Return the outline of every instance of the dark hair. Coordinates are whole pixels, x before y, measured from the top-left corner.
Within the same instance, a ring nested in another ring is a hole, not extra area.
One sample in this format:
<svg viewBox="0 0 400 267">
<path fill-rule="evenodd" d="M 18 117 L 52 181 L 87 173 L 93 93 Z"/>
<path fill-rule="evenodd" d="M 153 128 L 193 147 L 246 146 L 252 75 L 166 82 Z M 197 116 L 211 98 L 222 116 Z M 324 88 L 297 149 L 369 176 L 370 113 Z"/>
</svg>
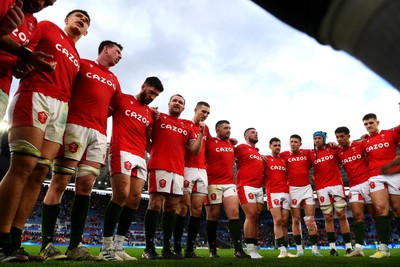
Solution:
<svg viewBox="0 0 400 267">
<path fill-rule="evenodd" d="M 281 142 L 279 138 L 275 137 L 274 137 L 270 139 L 269 144 L 270 145 L 272 145 L 273 142 Z"/>
<path fill-rule="evenodd" d="M 144 84 L 146 84 L 151 87 L 154 87 L 157 91 L 162 92 L 163 92 L 164 89 L 162 84 L 158 77 L 153 76 L 151 77 L 147 77 L 145 81 L 144 80 Z"/>
<path fill-rule="evenodd" d="M 290 139 L 295 138 L 300 140 L 301 143 L 302 141 L 301 135 L 300 137 L 298 134 L 294 134 L 290 136 Z"/>
<path fill-rule="evenodd" d="M 365 115 L 362 120 L 365 121 L 363 120 L 367 120 L 372 119 L 377 120 L 377 116 L 373 113 L 369 113 Z"/>
<path fill-rule="evenodd" d="M 83 14 L 84 15 L 88 18 L 88 24 L 90 25 L 91 20 L 89 14 L 88 15 L 87 11 L 79 9 L 75 9 L 71 11 L 66 15 L 66 19 L 67 18 L 74 13 L 78 13 L 78 12 Z"/>
<path fill-rule="evenodd" d="M 203 101 L 199 101 L 196 105 L 196 108 L 198 108 L 202 106 L 205 106 L 210 108 L 210 106 L 207 102 Z"/>
<path fill-rule="evenodd" d="M 226 120 L 221 120 L 217 122 L 215 126 L 215 128 L 217 131 L 219 127 L 223 124 L 230 124 L 230 122 Z"/>
<path fill-rule="evenodd" d="M 103 51 L 104 47 L 108 47 L 110 48 L 114 46 L 117 46 L 122 52 L 123 48 L 122 45 L 113 41 L 107 40 L 105 40 L 101 42 L 98 49 L 98 54 L 99 54 Z"/>
<path fill-rule="evenodd" d="M 342 127 L 338 127 L 335 131 L 335 134 L 342 133 L 346 134 L 346 135 L 350 134 L 350 131 L 347 127 L 343 126 Z"/>
<path fill-rule="evenodd" d="M 186 102 L 186 101 L 182 95 L 178 94 L 175 94 L 171 96 L 169 101 L 171 101 L 174 96 L 176 96 L 181 97 L 184 101 L 184 105 Z"/>
<path fill-rule="evenodd" d="M 249 127 L 251 128 L 247 128 L 244 132 L 244 137 L 248 131 L 251 130 L 255 130 L 255 128 L 253 127 Z"/>
</svg>

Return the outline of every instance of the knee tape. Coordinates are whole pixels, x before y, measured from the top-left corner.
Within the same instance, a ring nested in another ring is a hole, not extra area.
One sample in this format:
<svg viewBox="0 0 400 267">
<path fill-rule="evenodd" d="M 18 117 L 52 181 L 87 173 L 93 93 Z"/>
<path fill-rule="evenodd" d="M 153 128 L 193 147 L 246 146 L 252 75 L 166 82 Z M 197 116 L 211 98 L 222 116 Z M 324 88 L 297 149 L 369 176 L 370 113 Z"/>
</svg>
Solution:
<svg viewBox="0 0 400 267">
<path fill-rule="evenodd" d="M 51 160 L 43 158 L 40 157 L 38 160 L 37 164 L 41 164 L 47 166 L 49 169 L 50 170 L 54 169 L 53 168 L 53 162 Z"/>
<path fill-rule="evenodd" d="M 75 173 L 75 168 L 65 166 L 55 163 L 53 167 L 53 173 L 57 174 L 66 175 L 74 175 Z"/>
<path fill-rule="evenodd" d="M 89 165 L 83 164 L 79 164 L 78 166 L 78 170 L 77 177 L 83 177 L 81 176 L 91 175 L 91 174 L 97 177 L 100 173 L 100 170 Z"/>
<path fill-rule="evenodd" d="M 306 226 L 308 230 L 312 230 L 314 228 L 316 229 L 317 228 L 314 216 L 305 216 L 304 219 Z"/>
<path fill-rule="evenodd" d="M 9 143 L 10 154 L 11 153 L 19 154 L 21 155 L 30 156 L 38 158 L 41 156 L 41 152 L 33 145 L 27 141 L 25 140 L 15 140 Z"/>
<path fill-rule="evenodd" d="M 345 200 L 340 200 L 338 201 L 333 203 L 334 206 L 336 211 L 341 211 L 347 207 L 347 204 Z"/>
<path fill-rule="evenodd" d="M 332 204 L 327 205 L 321 206 L 320 205 L 320 210 L 321 210 L 323 214 L 328 214 L 332 212 L 333 211 L 333 207 Z"/>
</svg>

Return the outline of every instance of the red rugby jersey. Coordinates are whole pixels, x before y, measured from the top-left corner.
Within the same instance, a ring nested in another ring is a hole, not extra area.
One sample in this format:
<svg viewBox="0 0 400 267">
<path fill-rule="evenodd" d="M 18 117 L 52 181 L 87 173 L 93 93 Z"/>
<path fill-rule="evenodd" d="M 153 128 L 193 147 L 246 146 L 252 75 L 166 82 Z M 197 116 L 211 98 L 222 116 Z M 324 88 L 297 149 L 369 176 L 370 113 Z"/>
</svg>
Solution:
<svg viewBox="0 0 400 267">
<path fill-rule="evenodd" d="M 216 137 L 212 137 L 207 140 L 206 145 L 206 169 L 208 177 L 208 181 L 209 185 L 228 184 L 234 184 L 233 177 L 234 151 L 234 147 L 229 140 L 222 140 Z"/>
<path fill-rule="evenodd" d="M 268 159 L 265 170 L 266 184 L 266 194 L 275 193 L 289 193 L 289 187 L 287 182 L 287 178 L 286 165 L 285 161 L 281 156 L 276 157 L 269 155 L 267 157 Z"/>
<path fill-rule="evenodd" d="M 306 186 L 310 184 L 309 175 L 309 170 L 311 166 L 308 157 L 310 150 L 308 149 L 301 149 L 296 152 L 289 151 L 285 151 L 279 154 L 284 158 L 286 163 L 287 173 L 287 177 L 289 186 L 293 186 L 300 187 Z"/>
<path fill-rule="evenodd" d="M 35 48 L 39 40 L 40 36 L 40 30 L 37 26 L 37 21 L 33 14 L 25 13 L 23 23 L 9 35 L 11 38 L 21 45 L 25 46 L 31 50 L 35 50 Z M 12 80 L 12 69 L 18 57 L 7 52 L 3 50 L 0 50 L 0 87 L 5 93 L 9 94 Z"/>
<path fill-rule="evenodd" d="M 315 182 L 315 189 L 318 190 L 330 186 L 343 185 L 342 177 L 340 173 L 339 162 L 336 156 L 338 148 L 334 148 L 325 145 L 324 147 L 317 150 L 314 149 L 310 151 L 309 155 L 309 159 L 311 164 L 314 169 Z"/>
<path fill-rule="evenodd" d="M 369 137 L 363 141 L 363 147 L 368 159 L 371 176 L 376 176 L 381 174 L 380 169 L 382 167 L 395 159 L 397 155 L 396 153 L 397 147 L 400 141 L 400 125 L 390 130 L 382 130 L 377 134 Z"/>
<path fill-rule="evenodd" d="M 117 153 L 120 151 L 125 151 L 131 153 L 140 157 L 145 158 L 147 143 L 146 133 L 148 129 L 151 129 L 153 125 L 153 113 L 152 109 L 138 101 L 135 96 L 121 93 L 116 93 L 112 99 L 110 107 L 113 112 L 113 119 L 112 134 L 110 146 L 110 154 Z"/>
<path fill-rule="evenodd" d="M 264 164 L 260 155 L 257 148 L 247 144 L 241 144 L 236 146 L 234 150 L 234 155 L 236 162 L 237 169 L 236 178 L 236 182 L 237 186 L 250 186 L 258 188 L 263 186 L 264 180 Z"/>
<path fill-rule="evenodd" d="M 72 91 L 72 97 L 69 103 L 69 110 L 67 122 L 76 124 L 97 130 L 106 136 L 107 127 L 108 109 L 113 95 L 117 92 L 121 92 L 120 84 L 116 76 L 107 68 L 92 60 L 82 59 L 79 72 L 78 71 Z"/>
<path fill-rule="evenodd" d="M 365 182 L 371 177 L 370 172 L 368 166 L 368 162 L 364 153 L 362 143 L 360 142 L 351 142 L 350 146 L 346 148 L 339 147 L 337 157 L 339 159 L 347 174 L 350 188 L 352 187 Z"/>
<path fill-rule="evenodd" d="M 54 23 L 47 21 L 38 22 L 38 26 L 41 31 L 41 37 L 36 48 L 36 50 L 45 52 L 47 54 L 53 55 L 52 61 L 56 61 L 57 64 L 54 72 L 43 72 L 35 70 L 31 71 L 21 79 L 17 93 L 24 91 L 31 91 L 38 92 L 51 97 L 65 102 L 69 102 L 71 95 L 72 86 L 80 66 L 80 58 L 75 46 L 75 44 L 71 37 L 70 37 Z"/>
<path fill-rule="evenodd" d="M 154 123 L 152 133 L 152 147 L 150 153 L 150 158 L 148 164 L 148 170 L 157 169 L 176 173 L 183 176 L 184 174 L 185 152 L 186 145 L 190 139 L 195 139 L 190 126 L 185 120 L 173 117 L 163 113 L 160 113 L 160 118 Z"/>
<path fill-rule="evenodd" d="M 207 139 L 210 137 L 209 129 L 207 125 L 205 125 L 203 137 L 203 143 L 199 154 L 197 155 L 192 154 L 186 146 L 185 155 L 185 167 L 187 167 L 205 169 L 206 167 L 205 152 Z M 194 123 L 195 122 L 188 120 L 184 120 L 191 126 L 193 133 L 193 137 L 195 137 L 191 140 L 196 140 L 198 135 L 200 131 L 200 129 L 199 125 Z"/>
</svg>

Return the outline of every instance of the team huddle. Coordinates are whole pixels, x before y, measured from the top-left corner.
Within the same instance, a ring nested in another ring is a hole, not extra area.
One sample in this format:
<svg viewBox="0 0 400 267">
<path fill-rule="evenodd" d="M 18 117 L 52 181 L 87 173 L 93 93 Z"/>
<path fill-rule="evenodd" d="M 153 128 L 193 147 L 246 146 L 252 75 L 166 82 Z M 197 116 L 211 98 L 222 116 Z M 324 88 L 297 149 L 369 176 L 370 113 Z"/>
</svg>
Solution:
<svg viewBox="0 0 400 267">
<path fill-rule="evenodd" d="M 382 173 L 382 169 L 395 160 L 397 146 L 400 141 L 400 125 L 390 130 L 378 130 L 379 122 L 375 114 L 368 114 L 362 119 L 368 133 L 362 141 L 350 141 L 350 130 L 340 126 L 335 132 L 338 144 L 326 144 L 326 133 L 319 131 L 314 133 L 314 149 L 301 149 L 301 136 L 292 135 L 290 141 L 291 151 L 281 152 L 281 142 L 277 137 L 270 140 L 271 156 L 260 155 L 257 148 L 258 134 L 255 128 L 248 128 L 244 133 L 245 143 L 237 145 L 237 140 L 230 137 L 230 122 L 222 119 L 215 124 L 216 137 L 212 137 L 205 121 L 210 113 L 210 105 L 203 101 L 197 102 L 192 120 L 180 119 L 185 107 L 185 98 L 178 94 L 171 95 L 168 105 L 168 113 L 162 113 L 148 105 L 165 89 L 158 77 L 147 77 L 136 95 L 123 94 L 116 76 L 109 70 L 122 59 L 122 45 L 108 39 L 99 44 L 97 60 L 81 59 L 74 45 L 80 38 L 86 35 L 91 21 L 89 14 L 83 10 L 73 10 L 66 15 L 64 30 L 49 21 L 37 22 L 32 14 L 54 4 L 55 0 L 23 0 L 9 0 L 1 7 L 0 52 L 1 61 L 0 78 L 0 120 L 8 107 L 10 166 L 0 185 L 0 262 L 42 261 L 46 259 L 57 260 L 119 261 L 137 260 L 124 250 L 123 245 L 134 215 L 140 203 L 142 192 L 147 180 L 150 198 L 144 221 L 146 246 L 141 256 L 146 259 L 169 259 L 200 258 L 195 252 L 195 241 L 199 231 L 203 204 L 206 210 L 206 228 L 210 257 L 218 258 L 216 241 L 218 221 L 222 204 L 228 219 L 228 226 L 235 248 L 234 257 L 258 259 L 263 257 L 257 252 L 260 214 L 264 204 L 264 188 L 267 199 L 267 206 L 273 217 L 275 239 L 280 251 L 279 258 L 304 256 L 301 237 L 301 207 L 305 213 L 304 221 L 310 236 L 313 256 L 320 256 L 317 245 L 317 227 L 315 221 L 315 201 L 309 177 L 310 167 L 314 170 L 313 178 L 319 206 L 323 214 L 332 256 L 338 256 L 335 245 L 334 212 L 337 216 L 346 246 L 346 256 L 363 256 L 362 246 L 365 234 L 364 209 L 366 205 L 374 219 L 380 244 L 373 258 L 389 257 L 390 226 L 389 209 L 394 212 L 399 233 L 400 221 L 400 175 Z M 91 255 L 86 247 L 82 246 L 82 238 L 89 209 L 93 184 L 107 158 L 109 157 L 112 197 L 104 212 L 102 247 L 98 256 Z M 42 204 L 42 245 L 39 255 L 29 255 L 21 246 L 22 231 L 39 195 L 43 181 L 49 171 L 53 171 L 51 182 Z M 52 244 L 62 196 L 73 174 L 75 177 L 75 193 L 71 210 L 70 243 L 64 255 Z M 351 244 L 351 236 L 346 214 L 347 199 L 339 169 L 341 165 L 346 169 L 350 183 L 349 200 L 354 219 L 355 248 Z M 287 252 L 287 223 L 291 212 L 297 254 Z M 163 241 L 161 255 L 156 252 L 155 241 L 158 218 L 161 211 Z M 8 106 L 8 96 L 13 75 L 20 78 L 18 90 Z M 190 214 L 186 248 L 182 253 L 182 237 L 188 210 Z M 109 152 L 107 156 L 107 119 L 112 116 L 113 125 Z M 239 218 L 239 205 L 246 215 L 243 230 L 247 253 L 243 250 L 242 229 Z M 14 33 L 28 31 L 30 38 L 19 38 L 26 35 Z M 233 171 L 234 163 L 237 167 L 236 182 Z"/>
</svg>

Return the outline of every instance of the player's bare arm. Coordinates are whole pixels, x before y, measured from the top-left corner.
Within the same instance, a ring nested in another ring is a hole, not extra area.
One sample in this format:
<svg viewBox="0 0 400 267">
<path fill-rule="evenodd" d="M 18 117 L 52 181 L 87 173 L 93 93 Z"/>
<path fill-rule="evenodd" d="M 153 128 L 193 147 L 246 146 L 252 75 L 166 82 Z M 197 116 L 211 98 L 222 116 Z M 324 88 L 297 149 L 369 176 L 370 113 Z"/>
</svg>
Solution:
<svg viewBox="0 0 400 267">
<path fill-rule="evenodd" d="M 205 126 L 205 124 L 202 120 L 201 122 L 200 120 L 199 125 L 200 130 L 196 140 L 195 141 L 191 140 L 189 141 L 188 146 L 189 149 L 192 154 L 197 155 L 199 154 L 203 143 L 204 132 Z"/>
<path fill-rule="evenodd" d="M 56 62 L 52 62 L 46 61 L 53 58 L 53 56 L 44 53 L 40 51 L 33 52 L 17 43 L 17 42 L 10 37 L 11 36 L 5 35 L 0 37 L 0 49 L 4 50 L 14 55 L 19 56 L 22 60 L 36 68 L 37 70 L 50 72 L 54 70 L 56 66 Z"/>
<path fill-rule="evenodd" d="M 238 140 L 234 138 L 229 138 L 229 142 L 234 146 L 238 144 Z"/>
<path fill-rule="evenodd" d="M 160 112 L 158 111 L 158 107 L 149 107 L 152 109 L 153 113 L 153 117 L 154 121 L 157 121 L 160 117 Z"/>
<path fill-rule="evenodd" d="M 31 65 L 27 64 L 23 61 L 20 59 L 18 59 L 12 69 L 12 73 L 15 78 L 19 79 L 23 77 L 26 74 L 34 69 Z"/>
<path fill-rule="evenodd" d="M 22 9 L 23 2 L 19 0 L 17 0 L 13 5 L 8 11 L 4 17 L 0 20 L 0 34 L 1 36 L 6 35 L 10 33 L 15 29 L 19 27 L 22 23 L 24 18 L 24 15 Z"/>
</svg>

